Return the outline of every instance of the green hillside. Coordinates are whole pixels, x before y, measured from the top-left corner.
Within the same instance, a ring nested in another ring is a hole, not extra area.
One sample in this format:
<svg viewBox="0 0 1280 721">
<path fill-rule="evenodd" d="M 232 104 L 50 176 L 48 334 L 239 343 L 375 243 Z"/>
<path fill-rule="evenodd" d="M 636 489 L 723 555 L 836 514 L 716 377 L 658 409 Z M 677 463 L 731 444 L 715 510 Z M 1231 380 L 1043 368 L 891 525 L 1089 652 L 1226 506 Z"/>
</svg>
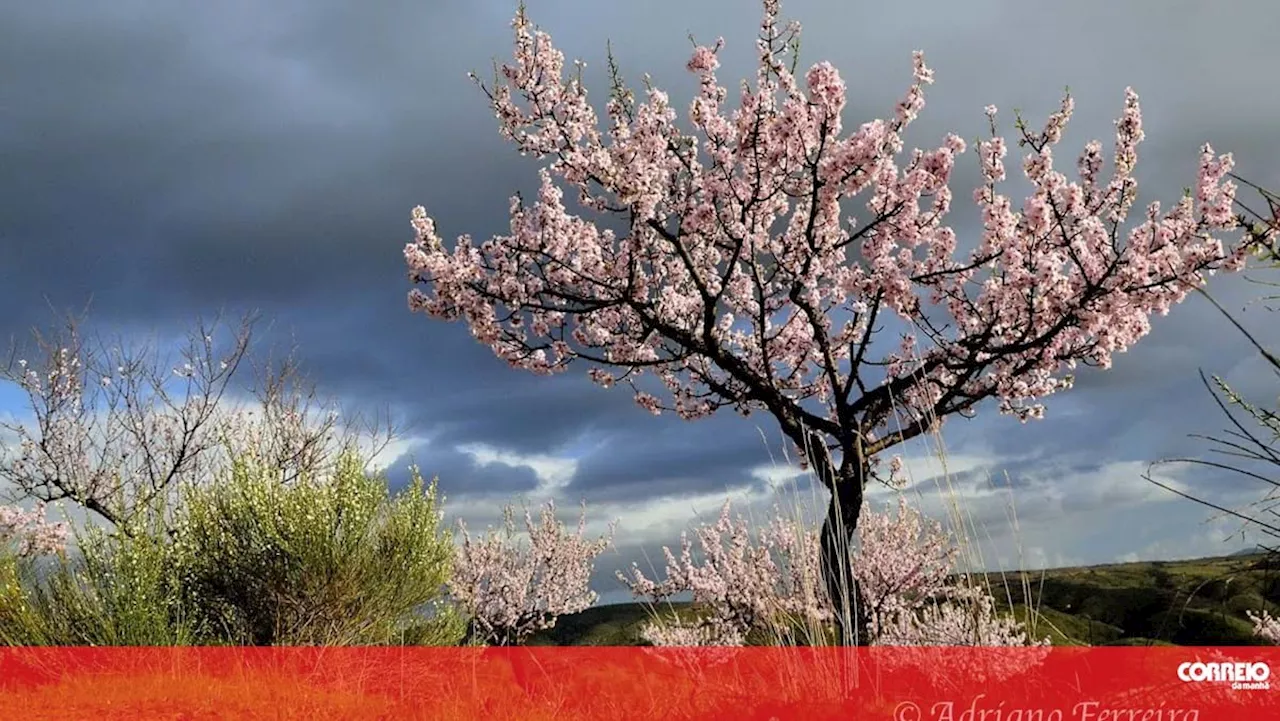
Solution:
<svg viewBox="0 0 1280 721">
<path fill-rule="evenodd" d="M 1002 608 L 1028 621 L 1036 637 L 1049 636 L 1055 645 L 1258 645 L 1245 612 L 1265 609 L 1280 615 L 1280 564 L 1258 553 L 1180 561 L 1129 563 L 988 575 L 988 580 Z M 639 628 L 655 614 L 649 606 L 633 603 L 599 606 L 560 619 L 557 627 L 536 637 L 533 643 L 559 645 L 640 645 Z M 688 607 L 675 603 L 677 611 Z"/>
</svg>

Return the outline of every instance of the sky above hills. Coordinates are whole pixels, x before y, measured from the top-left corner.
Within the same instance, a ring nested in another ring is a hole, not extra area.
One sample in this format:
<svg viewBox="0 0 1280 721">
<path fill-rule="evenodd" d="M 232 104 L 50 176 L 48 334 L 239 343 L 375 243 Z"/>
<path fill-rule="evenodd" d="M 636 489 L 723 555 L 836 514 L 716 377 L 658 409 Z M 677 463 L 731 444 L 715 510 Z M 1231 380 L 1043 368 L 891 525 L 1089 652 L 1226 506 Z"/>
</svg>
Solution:
<svg viewBox="0 0 1280 721">
<path fill-rule="evenodd" d="M 672 542 L 695 514 L 713 514 L 727 496 L 760 513 L 795 474 L 768 418 L 728 415 L 694 423 L 646 414 L 624 391 L 604 391 L 576 372 L 549 379 L 511 370 L 466 331 L 407 312 L 403 251 L 413 205 L 425 205 L 446 237 L 505 232 L 508 196 L 535 187 L 537 164 L 504 144 L 482 94 L 465 76 L 509 56 L 512 3 L 477 0 L 357 3 L 316 0 L 98 3 L 80 1 L 0 6 L 0 279 L 0 334 L 7 338 L 51 321 L 50 310 L 90 307 L 94 328 L 172 339 L 199 314 L 257 309 L 272 323 L 262 340 L 294 345 L 321 389 L 352 407 L 389 406 L 406 431 L 385 462 L 393 478 L 402 478 L 411 459 L 439 478 L 454 511 L 483 524 L 505 498 L 586 500 L 593 524 L 619 517 L 618 551 L 602 559 L 601 577 Z M 1064 3 L 969 2 L 843 3 L 793 0 L 782 11 L 805 26 L 800 66 L 830 59 L 850 85 L 846 127 L 889 114 L 911 79 L 911 50 L 924 49 L 937 77 L 907 146 L 935 147 L 949 130 L 971 139 L 984 132 L 986 104 L 1020 109 L 1036 124 L 1056 108 L 1064 86 L 1070 86 L 1078 109 L 1060 151 L 1069 158 L 1090 138 L 1109 139 L 1128 84 L 1142 95 L 1147 140 L 1140 150 L 1141 201 L 1172 202 L 1193 179 L 1201 142 L 1236 154 L 1239 172 L 1265 184 L 1280 185 L 1280 146 L 1274 140 L 1280 97 L 1272 91 L 1280 6 L 1266 2 Z M 944 475 L 981 531 L 990 565 L 1033 566 L 1226 553 L 1257 540 L 1222 541 L 1235 525 L 1205 522 L 1209 513 L 1141 480 L 1150 461 L 1203 452 L 1205 445 L 1187 436 L 1224 427 L 1196 371 L 1222 374 L 1248 396 L 1269 400 L 1277 388 L 1245 343 L 1202 298 L 1192 297 L 1108 372 L 1081 372 L 1075 389 L 1047 400 L 1047 419 L 1022 426 L 984 406 L 978 418 L 945 426 L 946 468 L 923 443 L 904 450 L 925 509 L 945 513 Z M 605 43 L 610 40 L 625 77 L 637 86 L 646 71 L 684 109 L 695 83 L 685 71 L 691 33 L 702 43 L 724 35 L 722 82 L 750 76 L 759 7 L 741 0 L 598 2 L 528 0 L 529 13 L 569 56 L 587 60 L 586 83 L 602 99 Z M 1234 503 L 1254 497 L 1258 487 L 1202 471 L 1164 469 L 1167 479 L 1208 498 Z M 952 222 L 962 240 L 979 227 L 968 198 L 973 174 L 959 174 Z M 1260 291 L 1236 277 L 1215 279 L 1211 290 L 1236 312 Z M 1240 317 L 1265 340 L 1280 342 L 1280 325 L 1255 306 Z M 18 395 L 0 390 L 0 412 L 22 413 Z M 606 600 L 622 598 L 606 579 Z"/>
</svg>

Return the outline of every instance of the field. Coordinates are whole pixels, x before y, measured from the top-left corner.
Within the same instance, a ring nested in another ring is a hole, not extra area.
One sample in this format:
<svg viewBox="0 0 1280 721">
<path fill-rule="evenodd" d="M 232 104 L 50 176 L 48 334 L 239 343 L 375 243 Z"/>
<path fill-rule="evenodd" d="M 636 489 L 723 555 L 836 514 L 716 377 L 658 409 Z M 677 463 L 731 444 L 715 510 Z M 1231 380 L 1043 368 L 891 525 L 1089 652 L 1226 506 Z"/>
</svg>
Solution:
<svg viewBox="0 0 1280 721">
<path fill-rule="evenodd" d="M 1245 612 L 1266 609 L 1274 614 L 1280 611 L 1280 563 L 1258 554 L 1175 561 L 1113 564 L 987 576 L 993 592 L 1005 610 L 1013 609 L 1039 637 L 1049 636 L 1054 645 L 1259 645 Z M 657 612 L 684 611 L 682 603 L 655 609 L 638 603 L 601 605 L 558 620 L 557 627 L 534 638 L 533 643 L 543 645 L 640 645 L 639 628 Z"/>
</svg>

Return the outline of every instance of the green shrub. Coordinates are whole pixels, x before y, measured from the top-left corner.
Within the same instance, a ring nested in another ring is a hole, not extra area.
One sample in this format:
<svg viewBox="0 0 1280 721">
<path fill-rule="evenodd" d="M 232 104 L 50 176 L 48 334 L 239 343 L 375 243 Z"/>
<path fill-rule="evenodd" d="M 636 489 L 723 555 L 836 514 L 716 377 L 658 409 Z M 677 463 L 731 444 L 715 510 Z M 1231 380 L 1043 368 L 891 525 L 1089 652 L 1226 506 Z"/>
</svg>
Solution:
<svg viewBox="0 0 1280 721">
<path fill-rule="evenodd" d="M 1246 620 L 1228 615 L 1221 611 L 1196 608 L 1174 609 L 1161 615 L 1157 619 L 1163 631 L 1158 637 L 1169 641 L 1176 645 L 1224 645 L 1239 646 L 1258 645 L 1262 643 L 1253 633 L 1251 624 Z"/>
<path fill-rule="evenodd" d="M 392 644 L 409 646 L 455 646 L 461 644 L 467 635 L 468 622 L 466 617 L 462 615 L 454 604 L 441 601 L 432 604 L 426 609 L 420 610 L 421 617 L 408 622 L 396 638 L 389 640 Z"/>
<path fill-rule="evenodd" d="M 146 532 L 145 528 L 132 535 L 110 534 L 94 526 L 77 535 L 78 554 L 54 558 L 24 559 L 8 555 L 0 558 L 0 643 L 15 645 L 163 646 L 188 645 L 196 641 L 196 629 L 182 610 L 182 595 L 178 586 L 173 548 L 162 532 Z"/>
<path fill-rule="evenodd" d="M 1261 594 L 1252 590 L 1234 595 L 1224 603 L 1224 608 L 1234 616 L 1243 616 L 1248 612 L 1275 611 L 1276 604 L 1267 602 Z"/>
<path fill-rule="evenodd" d="M 443 526 L 435 484 L 425 484 L 415 470 L 410 487 L 394 496 L 381 476 L 367 474 L 355 455 L 343 457 L 330 475 L 285 482 L 248 456 L 235 462 L 228 474 L 204 485 L 184 488 L 179 501 L 167 514 L 158 509 L 146 515 L 155 523 L 134 525 L 114 534 L 93 526 L 77 535 L 77 552 L 53 558 L 20 558 L 0 548 L 0 643 L 14 645 L 344 645 L 377 644 L 454 645 L 464 636 L 465 622 L 444 599 L 444 585 L 452 566 L 453 542 Z"/>
<path fill-rule="evenodd" d="M 1113 646 L 1141 646 L 1145 647 L 1156 646 L 1171 646 L 1175 645 L 1167 641 L 1160 640 L 1141 637 L 1129 637 L 1118 639 L 1104 645 Z"/>
<path fill-rule="evenodd" d="M 1029 607 L 1023 604 L 1015 604 L 1011 614 L 1026 627 L 1031 635 L 1037 638 L 1048 637 L 1052 645 L 1064 646 L 1087 645 L 1105 645 L 1123 636 L 1123 631 L 1115 626 L 1089 617 L 1068 614 L 1048 606 Z"/>
<path fill-rule="evenodd" d="M 187 607 L 198 609 L 200 626 L 206 634 L 250 645 L 346 645 L 414 642 L 451 643 L 461 622 L 446 608 L 428 616 L 431 606 L 440 600 L 451 568 L 454 543 L 442 528 L 435 484 L 425 484 L 415 470 L 410 487 L 393 497 L 383 477 L 367 474 L 354 454 L 341 458 L 329 478 L 300 478 L 287 483 L 248 456 L 237 460 L 223 482 L 186 489 L 174 525 L 175 554 Z"/>
</svg>

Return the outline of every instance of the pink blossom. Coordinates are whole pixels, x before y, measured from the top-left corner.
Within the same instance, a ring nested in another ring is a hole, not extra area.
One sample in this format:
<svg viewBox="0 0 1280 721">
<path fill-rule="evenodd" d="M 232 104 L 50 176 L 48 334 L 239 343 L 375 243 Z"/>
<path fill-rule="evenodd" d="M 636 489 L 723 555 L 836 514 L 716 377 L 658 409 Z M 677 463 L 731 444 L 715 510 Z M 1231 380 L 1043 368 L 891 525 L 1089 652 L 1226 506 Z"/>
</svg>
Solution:
<svg viewBox="0 0 1280 721">
<path fill-rule="evenodd" d="M 477 640 L 498 645 L 516 645 L 535 632 L 554 627 L 559 616 L 584 610 L 592 605 L 598 596 L 588 587 L 595 560 L 611 543 L 613 526 L 608 534 L 595 540 L 585 538 L 585 506 L 576 533 L 569 533 L 557 519 L 553 501 L 542 508 L 537 524 L 527 508 L 523 514 L 529 542 L 525 545 L 517 538 L 514 509 L 505 507 L 502 532 L 492 531 L 482 538 L 472 538 L 463 522 L 459 523 L 463 537 L 449 586 L 451 593 L 472 620 Z"/>
<path fill-rule="evenodd" d="M 1249 618 L 1254 624 L 1253 631 L 1254 635 L 1272 644 L 1280 644 L 1280 619 L 1273 617 L 1265 609 L 1261 613 L 1256 614 L 1252 611 L 1246 611 Z"/>
<path fill-rule="evenodd" d="M 733 515 L 727 501 L 716 521 L 696 527 L 697 553 L 688 535 L 683 536 L 679 556 L 664 547 L 665 578 L 655 582 L 634 565 L 629 575 L 618 576 L 638 596 L 659 604 L 680 593 L 691 593 L 694 603 L 710 612 L 699 623 L 654 622 L 643 635 L 653 645 L 740 646 L 751 632 L 765 632 L 784 640 L 797 633 L 792 627 L 828 623 L 833 619 L 822 590 L 818 532 L 776 512 L 768 525 L 753 535 L 748 520 Z M 928 521 L 901 498 L 894 512 L 864 512 L 859 528 L 859 549 L 852 562 L 867 605 L 863 610 L 876 643 L 900 646 L 960 645 L 1001 646 L 1045 645 L 1047 640 L 1030 639 L 1021 623 L 996 611 L 994 598 L 983 586 L 965 576 L 954 577 L 957 548 L 938 523 Z"/>
<path fill-rule="evenodd" d="M 770 375 L 788 398 L 844 389 L 861 369 L 849 364 L 871 315 L 856 308 L 884 307 L 923 327 L 926 343 L 913 358 L 882 358 L 921 380 L 901 389 L 900 398 L 919 419 L 951 398 L 997 397 L 1002 411 L 1026 419 L 1040 413 L 1033 401 L 1067 386 L 1056 371 L 1069 359 L 1105 366 L 1149 331 L 1148 315 L 1168 310 L 1231 256 L 1213 232 L 1233 229 L 1231 159 L 1204 148 L 1195 207 L 1148 217 L 1117 247 L 1112 226 L 1124 220 L 1137 192 L 1132 170 L 1144 132 L 1136 93 L 1128 90 L 1116 135 L 1114 176 L 1099 188 L 1100 147 L 1090 143 L 1081 157 L 1079 184 L 1055 171 L 1052 152 L 1074 108 L 1069 96 L 1033 141 L 1027 176 L 1037 185 L 1019 212 L 994 186 L 1004 180 L 1005 139 L 985 139 L 978 149 L 987 184 L 974 195 L 986 218 L 984 235 L 968 258 L 953 258 L 956 237 L 939 212 L 927 212 L 920 201 L 942 190 L 956 156 L 965 150 L 958 138 L 906 168 L 895 161 L 900 133 L 923 106 L 922 88 L 934 78 L 920 54 L 914 56 L 914 81 L 893 122 L 872 121 L 845 137 L 836 137 L 846 89 L 835 67 L 820 62 L 807 72 L 807 97 L 769 49 L 760 60 L 769 71 L 734 114 L 724 115 L 721 94 L 701 95 L 693 107 L 699 138 L 679 131 L 666 95 L 656 90 L 631 112 L 611 105 L 612 131 L 603 134 L 583 88 L 562 76 L 563 55 L 521 17 L 516 20 L 516 62 L 503 68 L 507 84 L 491 93 L 502 131 L 524 152 L 551 158 L 534 205 L 513 204 L 511 233 L 477 244 L 464 236 L 448 251 L 425 210 L 414 208 L 415 241 L 404 249 L 411 277 L 430 286 L 410 293 L 411 307 L 439 318 L 466 320 L 477 338 L 515 366 L 538 372 L 559 372 L 577 358 L 624 369 L 632 378 L 644 370 L 674 378 L 674 393 L 715 391 L 708 405 L 754 405 L 744 379 Z M 566 209 L 556 175 L 588 197 L 605 199 L 634 217 L 629 236 L 617 237 Z M 699 327 L 709 293 L 738 320 L 766 319 L 757 332 L 739 332 L 732 323 L 708 346 Z M 837 201 L 866 194 L 871 232 L 852 237 Z M 986 351 L 978 368 L 942 385 L 960 396 L 928 390 L 979 341 Z M 697 48 L 689 70 L 714 79 L 717 45 Z M 866 264 L 848 265 L 844 247 L 856 237 Z M 936 321 L 924 297 L 954 317 L 950 324 Z M 811 314 L 791 305 L 793 289 L 801 289 Z M 879 411 L 861 421 L 869 429 L 888 421 Z M 640 405 L 657 412 L 659 400 L 640 393 Z M 703 407 L 685 404 L 682 414 L 699 417 Z M 678 235 L 669 234 L 672 217 L 684 218 Z M 769 229 L 790 217 L 780 235 Z"/>
<path fill-rule="evenodd" d="M 45 506 L 41 503 L 28 511 L 16 506 L 0 506 L 0 548 L 8 547 L 20 557 L 31 557 L 56 554 L 65 551 L 68 534 L 68 527 L 66 523 L 53 523 L 45 520 Z"/>
</svg>

